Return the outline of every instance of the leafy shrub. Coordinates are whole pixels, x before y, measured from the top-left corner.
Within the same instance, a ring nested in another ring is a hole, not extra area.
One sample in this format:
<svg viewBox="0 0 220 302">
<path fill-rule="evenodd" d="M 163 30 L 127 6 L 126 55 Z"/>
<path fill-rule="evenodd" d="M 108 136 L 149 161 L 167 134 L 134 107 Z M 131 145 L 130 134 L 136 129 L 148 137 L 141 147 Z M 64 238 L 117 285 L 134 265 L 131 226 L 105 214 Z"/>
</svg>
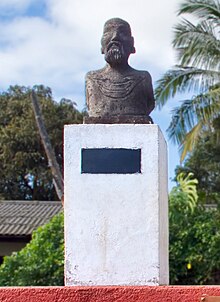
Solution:
<svg viewBox="0 0 220 302">
<path fill-rule="evenodd" d="M 4 261 L 0 268 L 0 286 L 45 286 L 64 285 L 64 230 L 63 213 L 60 213 L 52 218 L 50 222 L 34 231 L 32 239 L 21 251 L 15 252 L 10 256 L 4 257 Z"/>
</svg>

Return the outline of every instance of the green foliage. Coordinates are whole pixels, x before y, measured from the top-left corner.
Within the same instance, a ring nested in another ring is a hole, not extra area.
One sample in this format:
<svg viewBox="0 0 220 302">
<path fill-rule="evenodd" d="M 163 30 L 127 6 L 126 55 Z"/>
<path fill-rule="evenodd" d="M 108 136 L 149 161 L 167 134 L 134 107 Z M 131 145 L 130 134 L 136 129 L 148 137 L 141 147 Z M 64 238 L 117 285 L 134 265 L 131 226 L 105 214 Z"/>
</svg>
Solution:
<svg viewBox="0 0 220 302">
<path fill-rule="evenodd" d="M 190 99 L 185 100 L 177 107 L 173 111 L 172 119 L 168 131 L 170 138 L 180 145 L 180 149 L 182 152 L 182 161 L 188 152 L 193 150 L 202 132 L 207 129 L 219 115 L 220 107 L 220 44 L 220 5 L 218 0 L 184 0 L 180 6 L 179 11 L 179 15 L 187 13 L 192 15 L 196 21 L 193 23 L 183 18 L 175 28 L 174 35 L 173 46 L 177 54 L 177 64 L 174 69 L 167 71 L 161 79 L 157 83 L 155 94 L 159 108 L 165 105 L 168 99 L 175 96 L 178 93 L 194 92 L 195 96 Z"/>
<path fill-rule="evenodd" d="M 205 207 L 198 203 L 196 189 L 197 181 L 192 179 L 192 175 L 188 175 L 185 179 L 182 174 L 177 178 L 181 181 L 178 186 L 173 188 L 169 196 L 169 201 L 170 207 L 169 211 L 170 233 L 170 284 L 180 284 L 184 285 L 191 284 L 197 285 L 204 284 L 219 284 L 219 277 L 215 274 L 220 271 L 220 261 L 219 257 L 220 243 L 220 212 L 216 210 L 207 210 Z"/>
<path fill-rule="evenodd" d="M 53 185 L 51 172 L 37 128 L 30 98 L 31 89 L 26 87 L 14 86 L 9 88 L 6 92 L 0 93 L 0 199 L 41 200 L 56 200 L 57 198 Z M 43 86 L 35 86 L 34 89 L 40 101 L 45 125 L 55 152 L 58 163 L 62 166 L 63 154 L 63 132 L 63 125 L 73 123 L 82 123 L 82 114 L 77 111 L 74 103 L 67 99 L 63 99 L 58 103 L 53 100 L 51 89 Z"/>
<path fill-rule="evenodd" d="M 185 161 L 183 167 L 177 167 L 177 173 L 183 172 L 183 173 L 187 174 L 190 170 L 195 176 L 198 180 L 198 192 L 200 203 L 213 204 L 218 204 L 220 208 L 220 204 L 220 147 L 220 117 L 213 122 L 212 131 L 207 131 L 199 140 L 196 147 L 190 155 Z"/>
<path fill-rule="evenodd" d="M 172 190 L 169 196 L 169 201 L 170 209 L 171 211 L 169 212 L 170 218 L 174 219 L 181 219 L 182 215 L 182 212 L 186 211 L 190 213 L 190 212 L 193 213 L 197 205 L 198 196 L 196 188 L 196 186 L 198 183 L 197 179 L 193 178 L 193 174 L 191 173 L 185 176 L 184 173 L 181 173 L 177 175 L 177 179 L 178 185 L 172 189 Z"/>
<path fill-rule="evenodd" d="M 31 242 L 19 252 L 15 252 L 10 256 L 4 257 L 4 261 L 0 268 L 0 286 L 24 286 L 63 285 L 64 271 L 63 265 L 64 263 L 64 239 L 63 212 L 53 217 L 49 223 L 39 228 L 33 232 L 33 236 Z"/>
<path fill-rule="evenodd" d="M 177 180 L 183 193 L 185 193 L 187 196 L 189 208 L 190 208 L 192 212 L 193 212 L 197 202 L 198 198 L 197 190 L 196 189 L 196 185 L 198 184 L 198 180 L 194 178 L 191 177 L 193 177 L 193 173 L 189 173 L 185 178 L 183 173 L 179 173 L 181 174 L 177 175 Z"/>
</svg>

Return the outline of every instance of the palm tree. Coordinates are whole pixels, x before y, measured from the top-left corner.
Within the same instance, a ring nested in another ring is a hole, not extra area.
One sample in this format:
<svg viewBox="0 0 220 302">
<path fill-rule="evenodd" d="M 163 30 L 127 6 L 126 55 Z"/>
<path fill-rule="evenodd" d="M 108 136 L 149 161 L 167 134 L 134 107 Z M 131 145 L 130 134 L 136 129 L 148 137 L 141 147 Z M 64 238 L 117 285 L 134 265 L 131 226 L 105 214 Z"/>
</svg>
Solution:
<svg viewBox="0 0 220 302">
<path fill-rule="evenodd" d="M 160 109 L 170 97 L 174 97 L 178 93 L 194 93 L 194 96 L 181 102 L 179 106 L 173 109 L 172 114 L 172 119 L 168 129 L 169 136 L 175 143 L 179 144 L 182 151 L 181 160 L 183 160 L 188 151 L 192 151 L 195 146 L 198 139 L 202 134 L 205 129 L 210 128 L 214 119 L 220 115 L 220 18 L 220 4 L 219 0 L 185 0 L 180 6 L 178 13 L 181 16 L 186 13 L 190 14 L 196 21 L 192 22 L 184 18 L 174 27 L 174 35 L 173 46 L 177 53 L 178 64 L 172 69 L 166 72 L 161 79 L 157 81 L 157 87 L 155 91 L 155 96 Z"/>
</svg>

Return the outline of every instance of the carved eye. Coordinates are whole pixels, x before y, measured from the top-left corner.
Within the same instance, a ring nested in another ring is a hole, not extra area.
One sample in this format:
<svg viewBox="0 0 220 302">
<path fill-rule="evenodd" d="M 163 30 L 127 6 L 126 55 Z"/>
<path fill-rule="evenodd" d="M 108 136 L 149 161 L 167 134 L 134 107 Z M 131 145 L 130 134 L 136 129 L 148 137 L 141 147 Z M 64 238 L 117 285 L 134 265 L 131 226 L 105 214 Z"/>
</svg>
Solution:
<svg viewBox="0 0 220 302">
<path fill-rule="evenodd" d="M 103 38 L 105 38 L 105 39 L 110 37 L 112 34 L 111 32 L 106 32 L 103 34 Z"/>
</svg>

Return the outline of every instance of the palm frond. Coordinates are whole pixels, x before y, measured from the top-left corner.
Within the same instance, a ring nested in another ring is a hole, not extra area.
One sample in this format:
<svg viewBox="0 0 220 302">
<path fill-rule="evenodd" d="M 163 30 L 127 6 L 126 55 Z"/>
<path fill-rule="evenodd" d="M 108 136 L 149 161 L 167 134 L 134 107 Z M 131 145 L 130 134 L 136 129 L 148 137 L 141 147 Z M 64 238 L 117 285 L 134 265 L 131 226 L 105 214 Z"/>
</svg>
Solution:
<svg viewBox="0 0 220 302">
<path fill-rule="evenodd" d="M 200 68 L 219 70 L 220 62 L 220 42 L 217 36 L 216 30 L 215 30 L 213 25 L 209 22 L 203 21 L 197 25 L 193 24 L 187 20 L 183 19 L 175 28 L 175 37 L 173 41 L 173 45 L 177 51 L 179 63 L 183 66 L 191 66 L 195 67 Z"/>
<path fill-rule="evenodd" d="M 195 178 L 193 178 L 193 173 L 187 173 L 189 174 L 185 176 L 184 173 L 179 173 L 177 176 L 177 180 L 179 184 L 180 190 L 186 194 L 187 194 L 188 200 L 187 205 L 190 209 L 193 212 L 196 206 L 198 198 L 197 189 L 196 187 L 198 183 L 198 180 Z"/>
<path fill-rule="evenodd" d="M 167 130 L 170 139 L 175 143 L 179 144 L 182 155 L 181 156 L 181 160 L 183 160 L 188 152 L 190 152 L 194 147 L 199 137 L 205 126 L 207 127 L 210 124 L 220 115 L 220 89 L 219 84 L 215 86 L 211 87 L 207 93 L 198 95 L 190 100 L 186 100 L 182 102 L 181 106 L 174 108 L 172 112 L 172 119 L 168 129 Z"/>
<path fill-rule="evenodd" d="M 167 130 L 168 136 L 175 144 L 182 144 L 183 140 L 184 140 L 185 136 L 190 129 L 193 128 L 197 121 L 194 111 L 193 101 L 191 100 L 186 100 L 182 102 L 181 106 L 177 107 L 172 110 L 172 119 L 170 124 Z"/>
<path fill-rule="evenodd" d="M 214 119 L 218 117 L 220 113 L 220 87 L 217 86 L 217 88 L 210 88 L 208 92 L 206 94 L 202 94 L 196 97 L 195 100 L 195 113 L 198 119 L 202 120 L 205 124 L 211 123 Z"/>
<path fill-rule="evenodd" d="M 218 23 L 219 23 L 220 15 L 220 4 L 218 0 L 186 0 L 181 4 L 179 9 L 178 14 L 179 15 L 186 13 L 194 14 L 196 16 L 202 19 L 209 19 L 214 20 Z"/>
<path fill-rule="evenodd" d="M 178 64 L 172 69 L 167 71 L 156 84 L 155 97 L 159 108 L 163 107 L 169 98 L 173 97 L 178 93 L 194 92 L 196 95 L 192 99 L 184 100 L 178 107 L 173 109 L 172 114 L 172 119 L 168 129 L 169 138 L 179 145 L 182 152 L 181 159 L 182 161 L 187 153 L 194 148 L 198 139 L 212 124 L 213 120 L 220 116 L 220 0 L 183 0 L 177 15 L 188 13 L 197 18 L 193 23 L 184 18 L 175 28 L 173 46 L 177 53 Z"/>
<path fill-rule="evenodd" d="M 212 71 L 200 69 L 189 67 L 184 68 L 180 66 L 176 66 L 176 69 L 172 69 L 165 73 L 161 79 L 156 82 L 155 97 L 157 101 L 157 105 L 160 109 L 165 104 L 170 97 L 174 97 L 178 93 L 194 91 L 198 92 L 198 91 L 202 92 L 206 91 L 209 87 L 214 85 L 220 81 L 220 72 L 216 71 Z"/>
<path fill-rule="evenodd" d="M 189 100 L 183 101 L 180 106 L 177 107 L 172 110 L 172 119 L 169 127 L 167 131 L 170 139 L 177 143 L 182 143 L 184 137 L 189 130 L 197 124 L 200 119 L 204 124 L 211 123 L 215 118 L 219 116 L 220 112 L 220 86 L 214 86 L 217 88 L 211 88 L 207 93 L 198 95 Z"/>
<path fill-rule="evenodd" d="M 181 144 L 179 150 L 180 148 L 181 153 L 180 160 L 180 162 L 182 162 L 186 156 L 188 152 L 191 152 L 194 148 L 196 144 L 197 143 L 200 136 L 202 127 L 203 125 L 201 121 L 200 121 L 185 135 L 183 143 Z"/>
</svg>

